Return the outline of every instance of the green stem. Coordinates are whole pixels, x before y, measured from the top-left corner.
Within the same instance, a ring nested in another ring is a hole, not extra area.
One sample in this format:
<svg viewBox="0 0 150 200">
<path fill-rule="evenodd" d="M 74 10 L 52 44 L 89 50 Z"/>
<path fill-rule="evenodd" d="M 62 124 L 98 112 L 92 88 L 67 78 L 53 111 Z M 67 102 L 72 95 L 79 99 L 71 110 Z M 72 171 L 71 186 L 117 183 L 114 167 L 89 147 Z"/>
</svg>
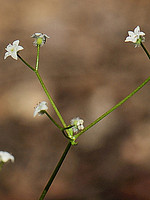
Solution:
<svg viewBox="0 0 150 200">
<path fill-rule="evenodd" d="M 1 170 L 4 164 L 5 163 L 1 161 L 0 164 L 0 170 Z"/>
<path fill-rule="evenodd" d="M 33 71 L 35 71 L 35 69 L 30 65 L 18 54 L 17 55 L 22 62 L 26 65 Z"/>
<path fill-rule="evenodd" d="M 65 134 L 65 130 L 70 129 L 72 126 L 65 128 L 63 128 L 58 124 L 57 123 L 44 109 L 43 114 L 44 112 L 55 125 L 56 125 L 66 138 L 70 140 L 70 139 L 66 133 Z"/>
<path fill-rule="evenodd" d="M 42 86 L 45 92 L 53 107 L 55 111 L 61 122 L 64 127 L 66 127 L 66 125 L 61 115 L 56 106 L 49 93 L 48 92 L 48 91 L 43 81 L 42 80 L 41 76 L 39 75 L 38 71 L 35 71 L 36 75 Z"/>
<path fill-rule="evenodd" d="M 141 46 L 147 55 L 150 60 L 150 55 L 146 48 L 145 47 L 141 41 Z"/>
<path fill-rule="evenodd" d="M 66 148 L 59 161 L 54 171 L 53 172 L 53 173 L 44 189 L 39 199 L 39 200 L 43 200 L 45 197 L 51 185 L 59 170 L 67 154 L 70 149 L 71 145 L 71 143 L 69 142 Z"/>
<path fill-rule="evenodd" d="M 53 107 L 63 126 L 66 127 L 66 125 L 61 115 L 52 99 L 49 93 L 48 92 L 48 91 L 43 81 L 42 80 L 41 76 L 40 76 L 38 71 L 39 57 L 39 47 L 37 51 L 37 56 L 36 69 L 35 69 L 30 65 L 18 54 L 18 56 L 22 62 L 26 65 L 33 71 L 34 71 L 42 86 L 45 92 Z"/>
<path fill-rule="evenodd" d="M 45 110 L 43 112 L 47 115 L 52 122 L 60 129 L 58 130 L 62 130 L 61 131 L 65 129 L 63 128 L 58 124 L 57 123 Z"/>
<path fill-rule="evenodd" d="M 130 98 L 136 93 L 145 85 L 150 81 L 150 77 L 148 77 L 143 83 L 132 92 L 130 94 L 117 104 L 102 115 L 93 122 L 86 127 L 80 132 L 74 136 L 75 138 L 76 139 L 86 131 L 96 124 L 112 112 L 120 106 Z"/>
<path fill-rule="evenodd" d="M 36 71 L 38 71 L 39 61 L 39 55 L 40 45 L 37 45 L 37 55 L 36 66 L 35 70 L 36 68 Z"/>
</svg>

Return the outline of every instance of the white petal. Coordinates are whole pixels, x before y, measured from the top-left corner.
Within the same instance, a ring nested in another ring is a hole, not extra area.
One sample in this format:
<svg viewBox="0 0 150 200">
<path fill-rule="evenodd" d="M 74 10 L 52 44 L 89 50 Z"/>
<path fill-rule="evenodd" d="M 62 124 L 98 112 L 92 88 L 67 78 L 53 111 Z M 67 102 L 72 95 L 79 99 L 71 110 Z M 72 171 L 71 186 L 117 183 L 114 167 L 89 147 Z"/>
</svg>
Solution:
<svg viewBox="0 0 150 200">
<path fill-rule="evenodd" d="M 129 36 L 131 36 L 131 37 L 135 35 L 134 32 L 130 31 L 128 31 Z"/>
<path fill-rule="evenodd" d="M 39 37 L 43 34 L 41 33 L 35 33 L 30 37 L 35 38 Z"/>
<path fill-rule="evenodd" d="M 125 40 L 125 42 L 130 42 L 131 41 L 132 43 L 132 39 L 129 35 Z"/>
<path fill-rule="evenodd" d="M 13 46 L 18 46 L 19 44 L 19 40 L 17 40 L 13 42 Z"/>
<path fill-rule="evenodd" d="M 144 36 L 146 34 L 143 32 L 138 33 L 142 36 Z"/>
<path fill-rule="evenodd" d="M 11 57 L 15 59 L 16 61 L 18 59 L 17 52 L 13 52 L 11 55 Z"/>
<path fill-rule="evenodd" d="M 137 36 L 132 38 L 132 42 L 135 43 L 138 41 L 136 40 L 140 38 Z"/>
<path fill-rule="evenodd" d="M 13 156 L 9 153 L 4 151 L 0 151 L 0 162 L 6 162 L 10 160 L 13 162 L 14 162 L 14 156 Z"/>
<path fill-rule="evenodd" d="M 46 38 L 50 38 L 48 35 L 44 34 L 43 34 Z"/>
<path fill-rule="evenodd" d="M 25 49 L 21 46 L 18 46 L 17 48 L 17 52 L 18 51 Z"/>
<path fill-rule="evenodd" d="M 8 52 L 6 52 L 4 58 L 5 60 L 8 56 L 12 55 Z"/>
<path fill-rule="evenodd" d="M 7 51 L 9 51 L 12 47 L 11 43 L 10 45 L 9 43 L 5 49 Z"/>
<path fill-rule="evenodd" d="M 140 27 L 138 26 L 134 29 L 134 33 L 137 34 L 139 31 L 140 33 Z"/>
<path fill-rule="evenodd" d="M 33 116 L 35 117 L 38 113 L 39 112 L 35 109 Z"/>
<path fill-rule="evenodd" d="M 34 118 L 38 113 L 38 115 L 42 115 L 44 113 L 40 112 L 48 109 L 47 102 L 43 101 L 44 102 L 41 102 L 37 105 L 33 114 Z"/>
</svg>

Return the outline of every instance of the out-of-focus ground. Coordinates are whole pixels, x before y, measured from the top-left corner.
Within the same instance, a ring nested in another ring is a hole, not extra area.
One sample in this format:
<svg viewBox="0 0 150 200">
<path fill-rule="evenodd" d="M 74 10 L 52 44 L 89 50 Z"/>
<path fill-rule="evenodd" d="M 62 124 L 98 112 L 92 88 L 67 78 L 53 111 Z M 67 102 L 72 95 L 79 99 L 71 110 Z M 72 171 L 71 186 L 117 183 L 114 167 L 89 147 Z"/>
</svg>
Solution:
<svg viewBox="0 0 150 200">
<path fill-rule="evenodd" d="M 61 113 L 68 125 L 72 118 L 78 116 L 84 119 L 86 126 L 95 119 L 121 100 L 145 80 L 150 75 L 150 62 L 141 48 L 134 48 L 134 44 L 124 43 L 128 30 L 133 30 L 138 24 L 146 34 L 145 46 L 149 48 L 150 40 L 150 2 L 146 0 L 128 0 L 124 1 L 118 0 L 45 0 L 41 1 L 31 0 L 0 0 L 0 122 L 0 150 L 5 150 L 12 153 L 15 157 L 15 164 L 6 164 L 0 173 L 0 200 L 29 200 L 38 199 L 46 183 L 66 145 L 67 141 L 48 119 L 44 116 L 33 118 L 34 106 L 40 101 L 44 100 L 48 101 L 36 77 L 20 60 L 16 61 L 9 57 L 4 62 L 3 57 L 5 52 L 4 48 L 18 38 L 25 49 L 19 53 L 30 64 L 35 65 L 36 55 L 36 48 L 32 45 L 33 40 L 30 36 L 36 32 L 43 32 L 51 37 L 41 49 L 40 56 L 40 73 Z M 90 130 L 82 135 L 78 141 L 78 145 L 71 148 L 62 168 L 47 195 L 46 200 L 150 200 L 150 194 L 150 102 L 150 89 L 148 83 L 144 88 L 127 102 Z M 49 113 L 59 122 L 52 108 L 49 102 Z"/>
</svg>

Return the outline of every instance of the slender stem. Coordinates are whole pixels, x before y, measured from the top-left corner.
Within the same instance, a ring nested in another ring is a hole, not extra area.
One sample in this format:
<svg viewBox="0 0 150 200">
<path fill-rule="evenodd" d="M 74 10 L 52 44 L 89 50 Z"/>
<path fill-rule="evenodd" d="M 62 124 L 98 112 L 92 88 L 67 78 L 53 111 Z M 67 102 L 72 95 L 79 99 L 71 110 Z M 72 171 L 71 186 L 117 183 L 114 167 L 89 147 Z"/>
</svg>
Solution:
<svg viewBox="0 0 150 200">
<path fill-rule="evenodd" d="M 65 128 L 62 127 L 58 124 L 57 123 L 45 110 L 43 112 L 47 115 L 52 122 L 58 127 L 61 132 L 62 130 L 63 135 L 68 139 L 70 140 L 70 139 L 66 133 L 65 134 L 65 130 L 70 129 L 72 126 Z"/>
<path fill-rule="evenodd" d="M 39 61 L 39 55 L 40 45 L 37 45 L 37 55 L 36 66 L 35 70 L 36 68 L 36 71 L 38 71 Z"/>
<path fill-rule="evenodd" d="M 42 86 L 45 92 L 53 107 L 63 126 L 66 127 L 66 124 L 63 119 L 55 104 L 50 95 L 48 92 L 48 91 L 43 81 L 42 80 L 41 76 L 39 74 L 38 70 L 39 56 L 39 50 L 37 50 L 37 56 L 36 69 L 35 69 L 30 65 L 18 54 L 18 56 L 22 62 L 26 65 L 33 71 L 34 71 Z"/>
<path fill-rule="evenodd" d="M 71 145 L 71 143 L 69 142 L 66 148 L 59 161 L 54 171 L 53 172 L 53 173 L 44 189 L 39 199 L 39 200 L 43 200 L 45 197 L 51 185 L 59 170 L 67 154 L 70 149 Z"/>
<path fill-rule="evenodd" d="M 141 46 L 147 55 L 150 60 L 150 55 L 146 48 L 145 47 L 141 41 Z"/>
<path fill-rule="evenodd" d="M 36 66 L 35 70 L 36 68 L 35 72 L 44 90 L 52 105 L 57 115 L 65 128 L 66 126 L 66 125 L 62 117 L 55 104 L 54 103 L 54 102 L 51 97 L 47 90 L 47 89 L 43 81 L 42 80 L 41 76 L 40 76 L 38 71 L 39 63 L 39 57 L 40 45 L 37 45 L 37 57 Z M 60 131 L 62 128 L 60 130 L 60 126 L 48 115 L 48 112 L 47 115 L 57 127 L 59 126 Z"/>
<path fill-rule="evenodd" d="M 5 163 L 1 161 L 0 164 L 0 170 L 1 170 L 4 164 Z"/>
<path fill-rule="evenodd" d="M 36 74 L 38 79 L 39 79 L 40 82 L 45 92 L 53 107 L 55 111 L 61 122 L 64 127 L 66 127 L 66 125 L 61 115 L 56 106 L 49 93 L 48 92 L 48 91 L 43 81 L 42 80 L 41 76 L 39 75 L 38 71 L 35 71 Z"/>
<path fill-rule="evenodd" d="M 103 114 L 93 122 L 86 127 L 80 132 L 74 136 L 76 139 L 86 131 L 89 129 L 104 118 L 120 106 L 130 98 L 136 93 L 145 85 L 150 81 L 150 77 L 148 77 L 143 83 L 132 92 L 126 97 L 121 101 L 113 107 Z"/>
<path fill-rule="evenodd" d="M 30 65 L 18 54 L 17 55 L 22 62 L 26 65 L 33 71 L 35 71 L 35 69 Z"/>
<path fill-rule="evenodd" d="M 47 115 L 52 122 L 58 127 L 61 131 L 65 129 L 63 128 L 58 124 L 57 123 L 45 110 L 43 112 Z"/>
</svg>

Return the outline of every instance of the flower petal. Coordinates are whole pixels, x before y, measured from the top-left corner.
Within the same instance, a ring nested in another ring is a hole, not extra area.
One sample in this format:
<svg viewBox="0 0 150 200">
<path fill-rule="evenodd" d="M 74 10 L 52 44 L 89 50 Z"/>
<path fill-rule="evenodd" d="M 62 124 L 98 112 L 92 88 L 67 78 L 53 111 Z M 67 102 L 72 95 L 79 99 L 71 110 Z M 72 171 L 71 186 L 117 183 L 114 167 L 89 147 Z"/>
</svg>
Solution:
<svg viewBox="0 0 150 200">
<path fill-rule="evenodd" d="M 138 26 L 134 29 L 134 33 L 137 34 L 139 31 L 140 33 L 140 27 Z"/>
<path fill-rule="evenodd" d="M 10 53 L 8 52 L 6 52 L 4 56 L 4 60 L 5 59 L 9 56 L 10 56 Z"/>
<path fill-rule="evenodd" d="M 4 151 L 0 151 L 0 162 L 8 162 L 10 159 L 13 163 L 14 161 L 14 156 L 13 156 L 9 153 Z"/>
<path fill-rule="evenodd" d="M 19 40 L 15 40 L 13 43 L 13 47 L 14 45 L 17 46 L 19 45 Z"/>
<path fill-rule="evenodd" d="M 135 35 L 133 31 L 128 31 L 129 36 L 131 36 L 131 37 Z"/>
<path fill-rule="evenodd" d="M 18 46 L 17 48 L 17 52 L 24 49 L 22 46 Z"/>
<path fill-rule="evenodd" d="M 45 114 L 41 111 L 46 111 L 48 109 L 47 102 L 43 101 L 39 103 L 35 108 L 35 110 L 33 114 L 34 118 L 38 113 L 39 117 L 40 115 Z"/>
<path fill-rule="evenodd" d="M 15 52 L 11 54 L 11 57 L 15 59 L 16 61 L 18 58 L 17 53 Z"/>
</svg>

